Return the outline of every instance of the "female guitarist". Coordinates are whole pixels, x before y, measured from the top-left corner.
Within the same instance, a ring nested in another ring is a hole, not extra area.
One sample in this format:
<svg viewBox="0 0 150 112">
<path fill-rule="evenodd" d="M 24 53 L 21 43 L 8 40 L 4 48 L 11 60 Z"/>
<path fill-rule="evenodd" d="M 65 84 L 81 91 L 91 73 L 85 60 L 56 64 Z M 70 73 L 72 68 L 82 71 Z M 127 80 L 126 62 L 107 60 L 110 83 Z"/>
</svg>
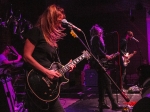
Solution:
<svg viewBox="0 0 150 112">
<path fill-rule="evenodd" d="M 117 104 L 117 103 L 114 97 L 113 96 L 111 88 L 111 81 L 108 77 L 107 75 L 95 60 L 91 59 L 90 64 L 91 62 L 91 68 L 96 70 L 98 74 L 98 88 L 99 96 L 98 94 L 99 100 L 99 108 L 100 112 L 104 110 L 102 109 L 109 109 L 110 107 L 106 104 L 104 98 L 105 100 L 105 93 L 107 92 L 109 98 L 111 102 L 112 110 L 122 110 L 123 107 Z M 108 55 L 107 52 L 106 47 L 103 36 L 104 36 L 103 33 L 103 28 L 97 24 L 95 24 L 95 26 L 94 24 L 90 30 L 91 40 L 90 39 L 91 43 L 91 50 L 94 55 L 97 59 L 102 60 L 103 58 L 107 58 L 105 59 L 109 60 L 113 59 L 113 55 Z"/>
<path fill-rule="evenodd" d="M 49 84 L 53 84 L 53 82 L 47 79 L 56 80 L 61 76 L 60 72 L 57 71 L 52 69 L 48 69 L 54 61 L 56 61 L 55 62 L 59 60 L 57 52 L 58 45 L 57 44 L 58 40 L 62 39 L 65 35 L 62 31 L 64 31 L 64 29 L 61 25 L 62 19 L 64 19 L 65 18 L 64 9 L 54 4 L 49 6 L 48 7 L 39 18 L 34 28 L 33 28 L 27 33 L 27 37 L 24 48 L 24 54 L 23 56 L 25 61 L 33 68 L 31 72 L 28 73 L 27 78 L 27 85 L 26 89 L 27 93 L 27 104 L 29 112 L 64 112 L 64 110 L 61 105 L 58 99 L 58 97 L 54 98 L 52 101 L 48 102 L 43 100 L 36 95 L 36 92 L 38 92 L 45 91 L 44 93 L 39 93 L 46 95 L 47 91 L 51 91 L 50 89 L 46 90 L 46 88 L 42 86 L 43 83 L 47 84 L 48 87 L 52 85 Z M 70 69 L 68 70 L 72 71 L 75 66 L 73 64 L 69 65 Z M 36 88 L 38 91 L 32 91 Z M 41 85 L 36 82 L 40 82 L 41 80 Z M 47 75 L 47 78 L 43 77 Z M 32 87 L 30 86 L 35 87 L 35 88 L 30 88 Z M 60 91 L 56 91 L 54 92 L 58 92 Z M 41 75 L 38 74 L 43 74 Z"/>
</svg>

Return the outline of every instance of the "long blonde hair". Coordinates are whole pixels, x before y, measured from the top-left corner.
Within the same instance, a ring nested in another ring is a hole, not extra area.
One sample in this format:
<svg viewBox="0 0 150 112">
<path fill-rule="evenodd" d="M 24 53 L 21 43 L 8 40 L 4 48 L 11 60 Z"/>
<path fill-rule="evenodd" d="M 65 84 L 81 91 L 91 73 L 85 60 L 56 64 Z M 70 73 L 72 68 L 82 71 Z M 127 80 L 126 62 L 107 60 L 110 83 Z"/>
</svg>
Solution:
<svg viewBox="0 0 150 112">
<path fill-rule="evenodd" d="M 63 20 L 65 18 L 64 9 L 54 4 L 52 5 L 50 5 L 43 13 L 39 18 L 36 24 L 37 27 L 41 28 L 42 31 L 45 39 L 47 43 L 48 43 L 52 46 L 57 46 L 57 41 L 61 39 L 62 39 L 62 36 L 63 38 L 66 34 L 62 32 L 64 29 L 61 25 L 61 21 L 58 21 L 58 18 L 61 17 L 62 17 Z"/>
</svg>

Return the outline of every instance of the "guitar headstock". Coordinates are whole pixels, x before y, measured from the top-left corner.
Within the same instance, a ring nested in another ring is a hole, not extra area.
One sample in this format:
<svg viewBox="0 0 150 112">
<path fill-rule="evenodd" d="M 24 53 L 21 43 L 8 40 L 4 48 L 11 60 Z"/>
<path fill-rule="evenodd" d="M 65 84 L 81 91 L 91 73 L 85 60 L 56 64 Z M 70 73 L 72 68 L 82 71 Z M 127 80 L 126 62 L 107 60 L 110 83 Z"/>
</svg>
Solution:
<svg viewBox="0 0 150 112">
<path fill-rule="evenodd" d="M 89 52 L 88 51 L 84 51 L 82 52 L 85 57 L 85 58 L 90 59 L 91 56 Z"/>
</svg>

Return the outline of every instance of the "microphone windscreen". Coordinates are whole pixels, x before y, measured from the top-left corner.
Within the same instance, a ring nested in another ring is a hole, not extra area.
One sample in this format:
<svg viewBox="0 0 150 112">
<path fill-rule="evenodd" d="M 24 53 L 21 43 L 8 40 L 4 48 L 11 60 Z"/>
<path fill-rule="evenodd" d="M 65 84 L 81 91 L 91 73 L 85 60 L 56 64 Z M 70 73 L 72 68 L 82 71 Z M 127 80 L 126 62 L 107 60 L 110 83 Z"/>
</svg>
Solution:
<svg viewBox="0 0 150 112">
<path fill-rule="evenodd" d="M 62 19 L 62 23 L 68 23 L 66 19 Z"/>
</svg>

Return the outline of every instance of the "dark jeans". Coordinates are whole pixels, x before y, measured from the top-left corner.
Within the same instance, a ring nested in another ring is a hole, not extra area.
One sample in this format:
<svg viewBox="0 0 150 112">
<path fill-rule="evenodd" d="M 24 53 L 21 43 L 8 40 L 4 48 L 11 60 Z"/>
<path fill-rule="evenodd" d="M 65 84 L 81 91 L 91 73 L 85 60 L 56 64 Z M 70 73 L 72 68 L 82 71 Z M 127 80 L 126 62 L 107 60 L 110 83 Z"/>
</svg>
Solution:
<svg viewBox="0 0 150 112">
<path fill-rule="evenodd" d="M 124 63 L 122 59 L 120 60 L 121 66 L 121 87 L 119 88 L 123 89 L 124 87 L 122 86 L 127 85 L 126 75 L 127 69 L 126 71 L 126 66 L 124 66 Z"/>
<path fill-rule="evenodd" d="M 121 84 L 120 89 L 126 88 L 127 82 L 126 75 L 127 71 L 126 66 L 124 66 L 122 59 L 121 61 Z"/>
<path fill-rule="evenodd" d="M 99 70 L 98 73 L 98 82 L 99 96 L 99 105 L 102 105 L 104 103 L 105 93 L 107 93 L 112 105 L 116 105 L 117 104 L 113 96 L 111 88 L 111 82 L 109 78 L 108 78 L 106 73 L 105 75 L 105 72 L 101 70 Z"/>
<path fill-rule="evenodd" d="M 55 101 L 49 102 L 47 103 L 42 101 L 38 99 L 32 94 L 29 92 L 27 92 L 27 93 L 26 97 L 27 95 L 26 102 L 26 107 L 28 110 L 28 112 L 65 112 L 65 111 L 61 105 L 59 101 L 59 99 L 53 100 Z"/>
</svg>

